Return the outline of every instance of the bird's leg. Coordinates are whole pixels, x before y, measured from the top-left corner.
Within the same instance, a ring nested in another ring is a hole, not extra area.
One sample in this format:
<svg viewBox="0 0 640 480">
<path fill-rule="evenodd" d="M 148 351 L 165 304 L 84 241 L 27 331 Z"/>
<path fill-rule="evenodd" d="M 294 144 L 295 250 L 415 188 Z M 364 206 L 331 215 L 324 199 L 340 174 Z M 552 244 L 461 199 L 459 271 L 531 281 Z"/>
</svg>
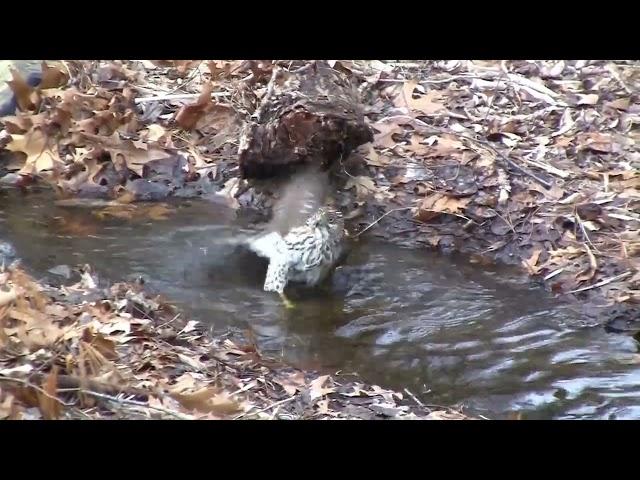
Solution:
<svg viewBox="0 0 640 480">
<path fill-rule="evenodd" d="M 279 294 L 286 308 L 290 309 L 295 308 L 295 306 L 287 297 L 284 292 L 280 292 Z"/>
<path fill-rule="evenodd" d="M 278 292 L 286 308 L 294 308 L 293 303 L 288 299 L 284 293 L 287 281 L 288 264 L 279 257 L 274 258 L 276 259 L 272 259 L 268 267 L 264 285 L 264 291 Z"/>
</svg>

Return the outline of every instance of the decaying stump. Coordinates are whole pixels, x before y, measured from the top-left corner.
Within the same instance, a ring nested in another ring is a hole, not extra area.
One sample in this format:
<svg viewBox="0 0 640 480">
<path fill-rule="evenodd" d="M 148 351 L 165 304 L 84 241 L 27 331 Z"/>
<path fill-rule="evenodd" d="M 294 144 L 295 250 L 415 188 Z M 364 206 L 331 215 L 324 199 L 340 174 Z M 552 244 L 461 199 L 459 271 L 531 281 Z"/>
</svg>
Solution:
<svg viewBox="0 0 640 480">
<path fill-rule="evenodd" d="M 342 156 L 346 158 L 352 150 L 373 139 L 372 132 L 365 122 L 357 91 L 343 74 L 329 67 L 326 62 L 315 62 L 291 73 L 275 66 L 266 92 L 257 110 L 245 126 L 240 140 L 239 163 L 241 176 L 245 178 L 266 178 L 284 173 L 301 164 L 316 164 L 327 167 Z"/>
</svg>

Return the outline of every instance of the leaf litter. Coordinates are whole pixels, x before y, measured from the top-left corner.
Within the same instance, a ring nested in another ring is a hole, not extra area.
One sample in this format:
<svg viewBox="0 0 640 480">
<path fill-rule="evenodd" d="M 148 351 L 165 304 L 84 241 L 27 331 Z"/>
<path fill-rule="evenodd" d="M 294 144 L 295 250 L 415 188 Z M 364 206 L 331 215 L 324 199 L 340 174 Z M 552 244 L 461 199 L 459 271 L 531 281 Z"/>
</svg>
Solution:
<svg viewBox="0 0 640 480">
<path fill-rule="evenodd" d="M 589 310 L 595 306 L 636 305 L 640 302 L 640 286 L 637 282 L 640 221 L 640 156 L 637 144 L 640 103 L 629 92 L 638 87 L 639 62 L 575 61 L 550 62 L 536 61 L 481 62 L 477 61 L 427 61 L 386 68 L 382 73 L 367 62 L 358 62 L 365 99 L 377 107 L 368 110 L 367 117 L 377 132 L 373 144 L 361 147 L 360 154 L 367 160 L 357 179 L 369 176 L 375 184 L 368 189 L 384 189 L 387 199 L 370 207 L 370 214 L 359 223 L 365 229 L 385 211 L 398 210 L 380 221 L 373 233 L 387 239 L 449 251 L 456 250 L 520 266 L 557 294 L 573 297 Z M 415 176 L 416 165 L 430 174 Z M 375 69 L 379 74 L 372 83 L 367 80 Z M 369 203 L 381 198 L 370 194 Z"/>
</svg>

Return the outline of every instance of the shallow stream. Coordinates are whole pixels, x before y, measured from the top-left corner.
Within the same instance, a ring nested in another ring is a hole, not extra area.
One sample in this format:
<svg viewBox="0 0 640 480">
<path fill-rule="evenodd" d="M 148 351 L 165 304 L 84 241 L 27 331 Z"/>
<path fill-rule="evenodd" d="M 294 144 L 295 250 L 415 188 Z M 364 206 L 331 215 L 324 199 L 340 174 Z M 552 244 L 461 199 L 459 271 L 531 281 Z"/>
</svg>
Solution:
<svg viewBox="0 0 640 480">
<path fill-rule="evenodd" d="M 195 319 L 209 324 L 216 333 L 252 330 L 263 353 L 278 356 L 302 368 L 358 373 L 366 381 L 402 391 L 405 387 L 427 404 L 464 405 L 468 412 L 492 418 L 640 418 L 640 359 L 637 342 L 628 336 L 604 332 L 602 327 L 586 327 L 579 314 L 529 282 L 521 273 L 508 267 L 490 268 L 471 263 L 466 257 L 447 256 L 367 240 L 359 243 L 327 288 L 317 291 L 293 291 L 297 309 L 284 309 L 277 295 L 262 292 L 265 265 L 251 256 L 217 242 L 234 234 L 233 213 L 205 201 L 182 201 L 172 206 L 178 211 L 165 219 L 98 219 L 95 210 L 55 206 L 52 197 L 1 192 L 0 197 L 0 239 L 13 243 L 24 266 L 39 278 L 59 281 L 66 268 L 50 269 L 87 263 L 107 282 L 143 274 L 152 289 L 161 292 Z"/>
</svg>

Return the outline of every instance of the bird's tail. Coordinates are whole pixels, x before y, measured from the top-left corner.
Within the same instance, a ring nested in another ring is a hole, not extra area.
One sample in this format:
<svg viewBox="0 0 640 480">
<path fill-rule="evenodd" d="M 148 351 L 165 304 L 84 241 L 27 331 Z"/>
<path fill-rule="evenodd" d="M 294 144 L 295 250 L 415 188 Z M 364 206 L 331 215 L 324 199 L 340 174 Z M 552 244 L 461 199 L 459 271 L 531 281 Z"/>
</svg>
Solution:
<svg viewBox="0 0 640 480">
<path fill-rule="evenodd" d="M 259 234 L 251 233 L 239 233 L 233 236 L 227 236 L 220 238 L 215 238 L 212 243 L 219 246 L 243 246 L 247 247 L 254 239 L 259 237 Z"/>
</svg>

